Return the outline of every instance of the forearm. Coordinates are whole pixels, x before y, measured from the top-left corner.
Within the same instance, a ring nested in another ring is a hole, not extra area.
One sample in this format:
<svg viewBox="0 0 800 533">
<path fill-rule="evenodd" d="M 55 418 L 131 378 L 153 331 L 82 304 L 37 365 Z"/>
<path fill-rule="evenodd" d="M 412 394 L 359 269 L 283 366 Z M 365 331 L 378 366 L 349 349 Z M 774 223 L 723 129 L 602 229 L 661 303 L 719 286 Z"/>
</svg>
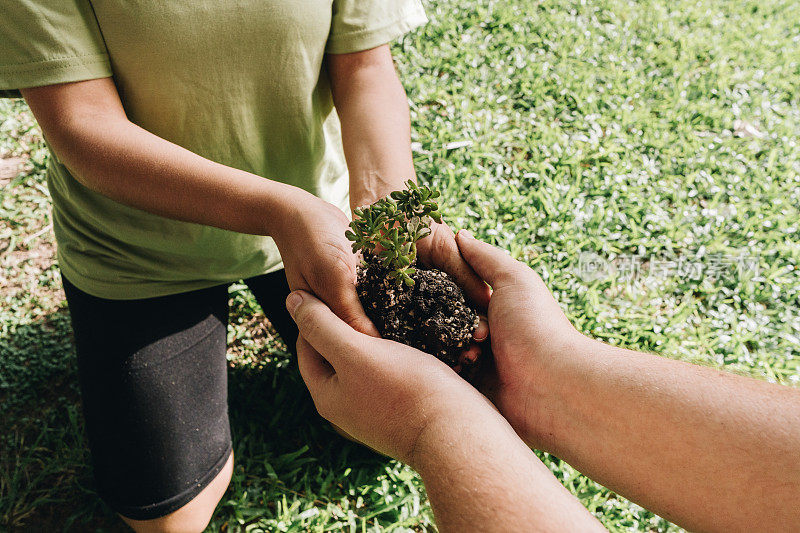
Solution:
<svg viewBox="0 0 800 533">
<path fill-rule="evenodd" d="M 430 428 L 421 437 L 413 466 L 418 470 L 425 484 L 440 531 L 471 531 L 477 529 L 487 532 L 528 531 L 585 531 L 602 530 L 601 526 L 559 482 L 527 446 L 522 442 L 508 423 L 493 410 L 484 412 L 465 412 L 463 420 L 450 418 L 445 424 Z"/>
<path fill-rule="evenodd" d="M 35 90 L 26 90 L 26 96 L 56 156 L 84 186 L 121 203 L 165 217 L 213 226 L 245 233 L 272 235 L 277 231 L 277 223 L 288 216 L 288 210 L 310 195 L 299 189 L 213 162 L 154 135 L 127 120 L 116 95 L 116 90 L 110 80 L 94 80 L 81 87 L 61 87 L 59 97 L 64 103 L 59 106 L 47 101 L 46 94 L 37 95 Z"/>
<path fill-rule="evenodd" d="M 567 461 L 588 476 L 652 510 L 692 530 L 733 530 L 759 528 L 782 531 L 800 522 L 800 508 L 795 504 L 800 482 L 800 391 L 651 355 L 623 350 L 582 338 L 571 347 L 578 357 L 564 356 L 549 374 L 546 397 L 536 399 L 540 412 L 530 420 L 546 421 L 547 434 L 538 434 L 535 427 L 528 428 L 531 440 Z"/>
<path fill-rule="evenodd" d="M 392 191 L 402 188 L 406 180 L 415 179 L 415 175 L 410 145 L 410 120 L 406 94 L 397 76 L 388 46 L 364 52 L 342 56 L 329 56 L 328 63 L 335 105 L 342 125 L 342 139 L 350 177 L 350 198 L 352 208 L 372 203 Z"/>
<path fill-rule="evenodd" d="M 54 147 L 57 153 L 67 154 L 64 163 L 79 180 L 89 188 L 121 203 L 169 218 L 213 226 L 244 233 L 271 235 L 277 231 L 277 221 L 286 218 L 285 210 L 293 203 L 290 198 L 304 195 L 302 191 L 280 183 L 210 161 L 162 139 L 130 123 L 104 123 L 71 135 L 64 151 Z"/>
</svg>

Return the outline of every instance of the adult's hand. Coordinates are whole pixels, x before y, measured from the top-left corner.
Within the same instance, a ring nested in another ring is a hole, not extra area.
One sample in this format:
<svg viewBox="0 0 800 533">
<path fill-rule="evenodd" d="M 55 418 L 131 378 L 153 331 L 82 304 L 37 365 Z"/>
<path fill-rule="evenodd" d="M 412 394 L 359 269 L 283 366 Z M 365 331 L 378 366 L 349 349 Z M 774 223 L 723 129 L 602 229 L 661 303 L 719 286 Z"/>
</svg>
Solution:
<svg viewBox="0 0 800 533">
<path fill-rule="evenodd" d="M 548 367 L 571 355 L 570 346 L 582 337 L 572 326 L 540 277 L 528 266 L 510 257 L 506 252 L 473 238 L 469 232 L 462 230 L 457 235 L 456 242 L 462 256 L 475 272 L 492 287 L 491 298 L 488 307 L 488 319 L 492 352 L 494 356 L 495 367 L 490 375 L 485 376 L 481 387 L 527 443 L 538 444 L 537 434 L 547 431 L 547 405 L 536 393 L 544 391 L 553 384 L 548 383 Z"/>
<path fill-rule="evenodd" d="M 340 209 L 310 194 L 298 190 L 300 197 L 288 202 L 287 213 L 282 216 L 283 222 L 279 231 L 273 235 L 282 257 L 289 287 L 293 290 L 303 290 L 313 293 L 329 305 L 336 315 L 360 332 L 377 337 L 378 332 L 363 310 L 355 289 L 357 259 L 344 235 L 349 223 L 348 217 Z"/>
<path fill-rule="evenodd" d="M 321 301 L 299 290 L 287 297 L 287 307 L 299 327 L 298 360 L 301 373 L 321 414 L 350 435 L 378 451 L 400 459 L 416 469 L 424 481 L 440 531 L 465 531 L 477 528 L 488 533 L 514 531 L 601 531 L 600 525 L 554 477 L 485 398 L 449 368 L 432 356 L 401 344 L 360 334 L 339 319 Z"/>
</svg>

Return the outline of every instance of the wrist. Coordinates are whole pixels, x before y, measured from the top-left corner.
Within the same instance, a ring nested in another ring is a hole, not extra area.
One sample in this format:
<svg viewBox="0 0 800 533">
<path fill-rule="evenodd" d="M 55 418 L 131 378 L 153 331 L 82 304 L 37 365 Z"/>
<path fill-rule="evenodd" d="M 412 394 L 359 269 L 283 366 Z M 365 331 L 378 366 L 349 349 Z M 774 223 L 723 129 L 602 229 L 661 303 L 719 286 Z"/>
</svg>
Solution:
<svg viewBox="0 0 800 533">
<path fill-rule="evenodd" d="M 271 236 L 279 246 L 288 239 L 292 229 L 298 227 L 298 221 L 309 209 L 313 209 L 313 203 L 321 200 L 305 190 L 294 186 L 279 183 L 279 188 L 269 195 L 268 205 L 265 212 L 270 214 L 265 219 L 265 234 Z"/>
<path fill-rule="evenodd" d="M 430 419 L 418 434 L 408 458 L 406 462 L 424 477 L 431 471 L 439 471 L 452 462 L 464 462 L 463 456 L 467 455 L 484 441 L 490 442 L 498 430 L 502 431 L 504 426 L 513 433 L 507 422 L 484 396 L 474 390 L 462 398 L 449 398 L 448 400 L 452 407 L 440 410 L 438 414 Z"/>
<path fill-rule="evenodd" d="M 397 190 L 405 189 L 405 183 L 409 178 L 416 182 L 416 176 L 412 168 L 408 175 L 394 175 L 390 178 L 377 171 L 362 171 L 358 173 L 351 171 L 350 186 L 350 201 L 351 211 L 360 206 L 370 205 L 393 192 Z"/>
<path fill-rule="evenodd" d="M 524 405 L 523 418 L 512 423 L 524 441 L 531 447 L 554 453 L 566 425 L 566 401 L 571 398 L 575 399 L 584 396 L 586 374 L 597 364 L 596 355 L 602 343 L 573 330 L 569 335 L 564 335 L 557 344 L 551 347 L 544 357 L 540 351 L 534 355 L 530 353 L 526 354 L 526 360 L 536 360 L 538 364 L 536 369 L 529 369 L 528 375 L 536 376 L 534 383 L 526 383 L 522 390 L 516 394 L 519 404 Z"/>
</svg>

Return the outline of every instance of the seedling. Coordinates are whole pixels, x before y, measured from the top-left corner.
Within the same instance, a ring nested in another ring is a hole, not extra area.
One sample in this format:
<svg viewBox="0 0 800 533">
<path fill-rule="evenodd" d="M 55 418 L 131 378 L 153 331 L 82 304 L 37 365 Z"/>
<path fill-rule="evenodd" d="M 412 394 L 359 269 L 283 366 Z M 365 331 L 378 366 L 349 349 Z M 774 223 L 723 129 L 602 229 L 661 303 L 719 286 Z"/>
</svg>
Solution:
<svg viewBox="0 0 800 533">
<path fill-rule="evenodd" d="M 375 255 L 381 265 L 389 271 L 389 275 L 399 285 L 414 286 L 413 276 L 416 272 L 417 242 L 431 233 L 430 224 L 434 222 L 441 223 L 442 219 L 436 199 L 441 195 L 438 191 L 409 180 L 405 184 L 407 189 L 394 192 L 369 206 L 359 207 L 354 210 L 354 218 L 345 234 L 348 240 L 353 241 L 352 249 L 354 253 L 361 251 L 366 261 Z"/>
</svg>

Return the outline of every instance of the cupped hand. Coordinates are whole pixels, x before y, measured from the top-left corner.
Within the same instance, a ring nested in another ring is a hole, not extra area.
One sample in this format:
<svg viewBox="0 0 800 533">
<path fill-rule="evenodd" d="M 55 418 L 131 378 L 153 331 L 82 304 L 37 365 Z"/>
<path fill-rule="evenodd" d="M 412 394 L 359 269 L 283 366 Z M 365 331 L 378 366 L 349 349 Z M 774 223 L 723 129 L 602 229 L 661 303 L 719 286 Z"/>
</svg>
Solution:
<svg viewBox="0 0 800 533">
<path fill-rule="evenodd" d="M 297 348 L 300 372 L 321 415 L 353 438 L 376 450 L 414 466 L 419 455 L 427 452 L 417 447 L 422 435 L 428 429 L 464 420 L 465 412 L 471 417 L 492 416 L 486 398 L 435 357 L 399 343 L 362 334 L 338 318 L 323 302 L 303 291 L 296 291 L 287 297 L 287 308 L 301 330 Z"/>
<path fill-rule="evenodd" d="M 480 387 L 528 444 L 534 445 L 541 440 L 539 436 L 547 430 L 547 404 L 540 401 L 548 387 L 559 386 L 548 381 L 549 369 L 558 364 L 561 357 L 569 357 L 575 343 L 583 338 L 570 323 L 542 280 L 530 267 L 514 259 L 504 251 L 477 240 L 469 232 L 461 230 L 455 239 L 461 254 L 476 273 L 492 287 L 488 310 L 490 341 L 495 365 L 491 372 L 482 378 Z"/>
<path fill-rule="evenodd" d="M 378 332 L 363 310 L 355 288 L 357 258 L 344 235 L 349 223 L 347 215 L 337 207 L 305 192 L 297 192 L 300 196 L 293 202 L 289 214 L 285 216 L 281 231 L 273 236 L 282 258 L 289 287 L 293 290 L 304 290 L 314 294 L 329 305 L 335 314 L 355 329 L 372 336 L 378 336 Z"/>
</svg>

